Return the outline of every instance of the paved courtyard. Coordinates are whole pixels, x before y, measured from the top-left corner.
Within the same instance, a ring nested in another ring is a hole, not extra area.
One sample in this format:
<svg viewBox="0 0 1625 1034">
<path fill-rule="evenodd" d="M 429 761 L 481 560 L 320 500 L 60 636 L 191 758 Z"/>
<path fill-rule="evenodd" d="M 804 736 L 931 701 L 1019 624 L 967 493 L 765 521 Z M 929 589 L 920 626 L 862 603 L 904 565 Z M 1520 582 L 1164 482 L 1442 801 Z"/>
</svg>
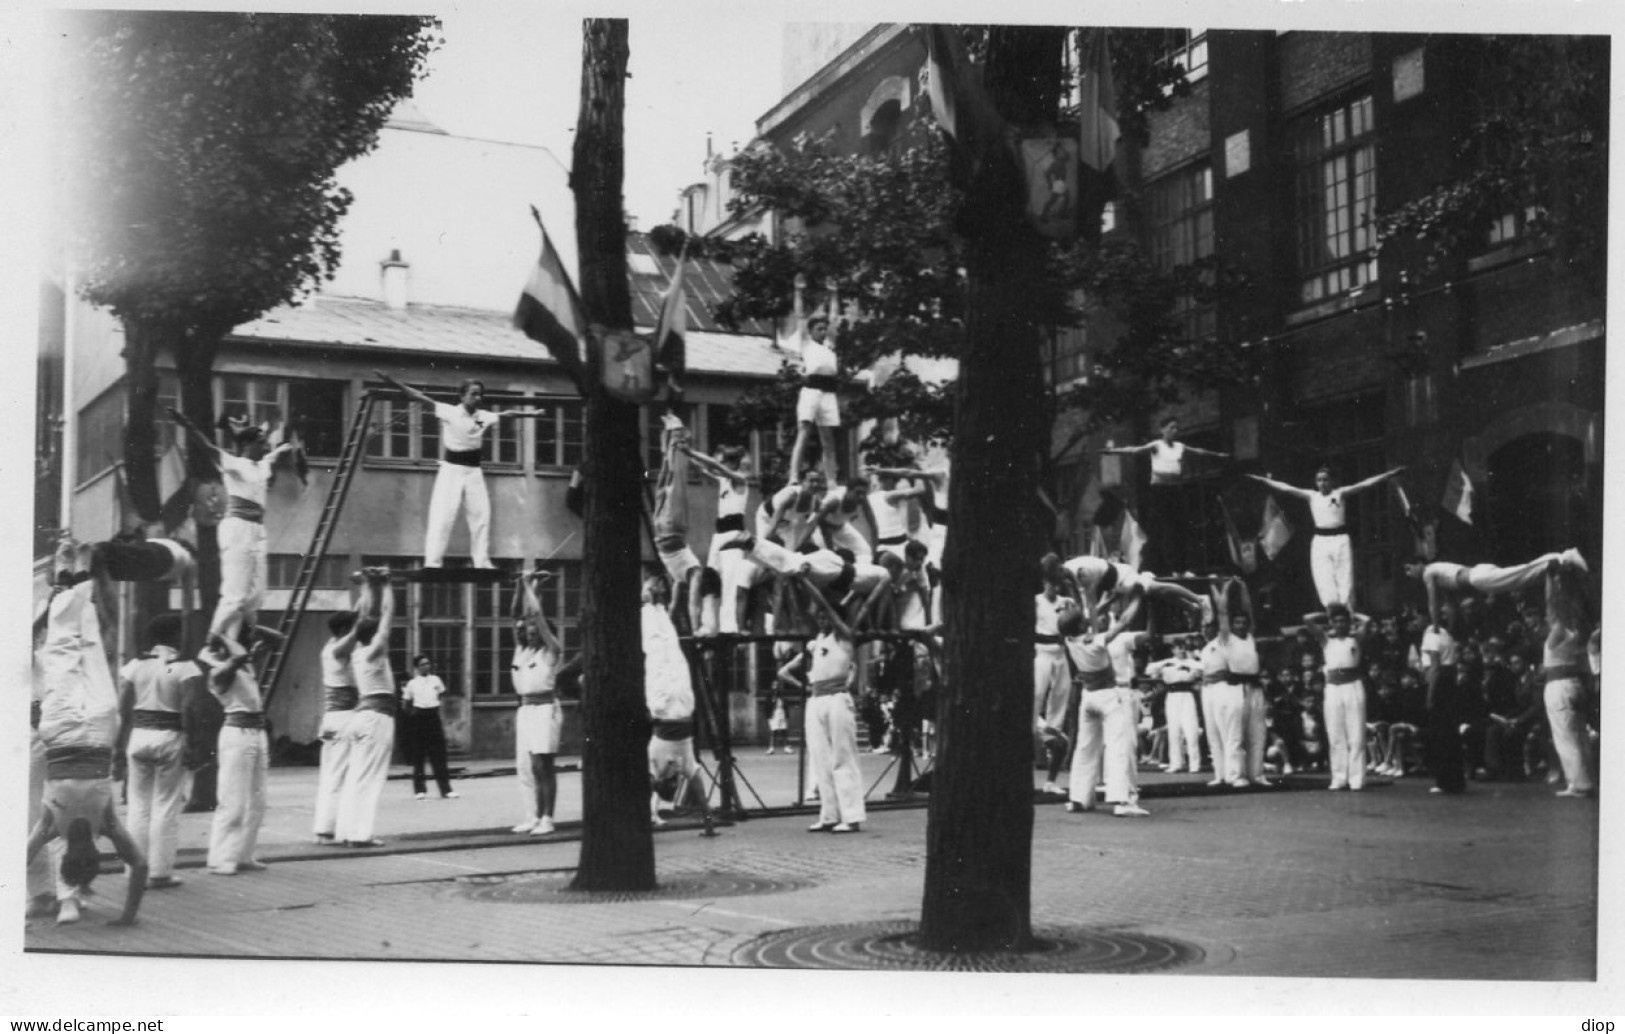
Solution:
<svg viewBox="0 0 1625 1034">
<path fill-rule="evenodd" d="M 1397 981 L 1520 982 L 1528 1012 L 1546 1001 L 1579 1003 L 1598 989 L 1598 801 L 1554 799 L 1545 785 L 1477 784 L 1463 797 L 1430 796 L 1426 779 L 1404 779 L 1356 794 L 1324 792 L 1324 778 L 1299 777 L 1282 789 L 1241 793 L 1207 791 L 1196 777 L 1147 776 L 1148 820 L 1068 814 L 1056 803 L 1037 807 L 1033 845 L 1032 923 L 1041 936 L 1107 946 L 1160 945 L 1153 977 L 1085 964 L 1072 977 L 983 976 L 995 988 L 1066 979 L 1082 993 L 1146 983 L 1206 994 L 1224 985 L 1193 978 L 1226 977 L 1281 991 L 1269 978 L 1380 978 Z M 581 895 L 565 889 L 580 848 L 568 820 L 551 839 L 510 835 L 514 780 L 502 774 L 458 780 L 461 800 L 415 802 L 404 782 L 391 781 L 379 828 L 390 844 L 377 852 L 318 849 L 306 843 L 311 771 L 276 770 L 263 873 L 226 878 L 185 867 L 182 888 L 148 894 L 138 926 L 125 930 L 102 925 L 122 896 L 123 876 L 104 875 L 88 922 L 66 927 L 33 920 L 22 933 L 28 963 L 51 968 L 67 961 L 35 953 L 111 953 L 185 958 L 397 960 L 589 964 L 622 967 L 892 966 L 895 961 L 828 945 L 830 931 L 909 928 L 917 920 L 924 875 L 925 808 L 880 805 L 858 835 L 808 835 L 806 814 L 779 812 L 726 825 L 707 838 L 693 821 L 676 821 L 655 836 L 660 892 L 625 896 Z M 751 758 L 745 772 L 764 796 L 794 793 L 794 761 Z M 1511 984 L 1447 988 L 1469 1004 L 1488 1003 Z M 206 816 L 189 816 L 183 863 L 195 866 Z M 566 820 L 575 818 L 577 776 L 565 776 Z M 864 762 L 873 780 L 886 759 L 869 755 Z M 115 973 L 129 959 L 96 959 Z"/>
</svg>

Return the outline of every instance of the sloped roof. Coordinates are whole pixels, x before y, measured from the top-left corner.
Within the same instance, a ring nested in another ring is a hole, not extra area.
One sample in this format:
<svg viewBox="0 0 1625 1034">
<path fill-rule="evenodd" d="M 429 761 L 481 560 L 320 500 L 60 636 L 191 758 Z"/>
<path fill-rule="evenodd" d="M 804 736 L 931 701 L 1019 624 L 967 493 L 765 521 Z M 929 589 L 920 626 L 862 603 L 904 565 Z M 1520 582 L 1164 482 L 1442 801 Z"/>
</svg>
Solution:
<svg viewBox="0 0 1625 1034">
<path fill-rule="evenodd" d="M 232 338 L 303 346 L 464 356 L 496 360 L 553 363 L 545 349 L 512 326 L 510 314 L 448 306 L 417 304 L 393 310 L 378 300 L 322 296 L 313 305 L 285 306 L 234 330 Z M 691 372 L 746 377 L 771 377 L 777 373 L 785 355 L 766 337 L 694 329 L 693 323 L 686 339 L 687 366 Z M 653 327 L 653 317 L 644 325 Z"/>
<path fill-rule="evenodd" d="M 657 325 L 662 295 L 669 285 L 678 265 L 677 257 L 661 255 L 644 232 L 627 234 L 627 242 L 634 325 L 651 329 Z M 717 322 L 713 314 L 714 306 L 732 293 L 732 268 L 730 264 L 712 259 L 691 257 L 684 260 L 684 278 L 689 330 L 728 333 Z M 771 337 L 772 328 L 752 320 L 741 328 L 744 333 Z"/>
</svg>

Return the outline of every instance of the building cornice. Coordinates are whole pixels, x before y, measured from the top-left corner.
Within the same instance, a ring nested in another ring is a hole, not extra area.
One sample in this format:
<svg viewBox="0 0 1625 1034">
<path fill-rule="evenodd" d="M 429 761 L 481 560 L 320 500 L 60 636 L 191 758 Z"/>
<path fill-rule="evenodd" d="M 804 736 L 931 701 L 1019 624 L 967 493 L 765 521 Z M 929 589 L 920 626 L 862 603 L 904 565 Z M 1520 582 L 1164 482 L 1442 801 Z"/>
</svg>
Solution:
<svg viewBox="0 0 1625 1034">
<path fill-rule="evenodd" d="M 791 92 L 757 121 L 757 136 L 766 137 L 783 126 L 812 102 L 827 95 L 843 80 L 859 73 L 889 45 L 907 34 L 912 27 L 906 23 L 882 23 L 867 32 L 839 55 Z"/>
</svg>

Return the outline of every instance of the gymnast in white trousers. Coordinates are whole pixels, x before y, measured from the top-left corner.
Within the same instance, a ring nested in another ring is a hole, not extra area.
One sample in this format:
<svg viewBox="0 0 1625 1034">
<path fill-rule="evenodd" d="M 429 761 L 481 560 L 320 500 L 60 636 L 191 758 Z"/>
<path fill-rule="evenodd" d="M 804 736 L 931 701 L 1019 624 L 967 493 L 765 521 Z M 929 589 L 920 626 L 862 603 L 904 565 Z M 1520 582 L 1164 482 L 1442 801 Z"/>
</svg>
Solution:
<svg viewBox="0 0 1625 1034">
<path fill-rule="evenodd" d="M 328 621 L 330 635 L 320 654 L 324 709 L 318 732 L 320 747 L 318 781 L 314 806 L 313 831 L 316 844 L 335 845 L 338 812 L 342 788 L 347 778 L 353 742 L 349 725 L 356 712 L 359 698 L 351 661 L 361 614 L 358 610 L 335 614 Z"/>
<path fill-rule="evenodd" d="M 1314 538 L 1311 548 L 1311 574 L 1323 608 L 1337 603 L 1352 607 L 1354 591 L 1352 549 L 1347 530 L 1346 498 L 1376 486 L 1400 473 L 1405 468 L 1397 467 L 1345 487 L 1336 487 L 1330 468 L 1323 466 L 1315 473 L 1315 489 L 1304 489 L 1260 475 L 1246 475 L 1282 493 L 1304 500 L 1310 507 L 1314 523 Z"/>
<path fill-rule="evenodd" d="M 218 803 L 211 825 L 207 863 L 211 874 L 226 876 L 263 871 L 267 865 L 256 857 L 258 837 L 265 813 L 269 755 L 262 695 L 253 671 L 255 656 L 263 647 L 265 640 L 256 641 L 253 654 L 234 641 L 215 634 L 199 656 L 199 663 L 208 673 L 208 686 L 224 708 L 224 722 L 218 735 Z"/>
<path fill-rule="evenodd" d="M 371 569 L 365 571 L 361 612 L 366 615 L 358 621 L 351 660 L 358 697 L 357 708 L 348 723 L 350 750 L 348 764 L 341 790 L 335 829 L 335 838 L 346 847 L 380 846 L 382 842 L 374 838 L 377 807 L 385 783 L 394 742 L 397 689 L 389 658 L 388 646 L 394 607 L 394 594 L 389 585 L 387 570 Z"/>
<path fill-rule="evenodd" d="M 174 874 L 181 810 L 183 806 L 186 748 L 193 735 L 189 726 L 190 699 L 205 689 L 203 674 L 195 663 L 179 658 L 183 629 L 180 614 L 160 614 L 148 621 L 148 653 L 126 664 L 120 673 L 121 712 L 126 716 L 122 733 L 127 772 L 127 825 L 136 844 L 150 860 L 149 889 L 161 889 L 180 885 Z"/>
</svg>

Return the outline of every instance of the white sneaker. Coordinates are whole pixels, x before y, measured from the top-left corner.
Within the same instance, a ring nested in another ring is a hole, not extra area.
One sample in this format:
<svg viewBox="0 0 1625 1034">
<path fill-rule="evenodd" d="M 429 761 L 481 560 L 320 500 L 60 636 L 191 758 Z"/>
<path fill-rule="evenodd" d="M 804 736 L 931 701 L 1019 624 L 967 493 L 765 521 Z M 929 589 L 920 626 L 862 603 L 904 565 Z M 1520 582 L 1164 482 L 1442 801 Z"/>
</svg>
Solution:
<svg viewBox="0 0 1625 1034">
<path fill-rule="evenodd" d="M 80 908 L 76 899 L 70 896 L 60 899 L 56 921 L 58 925 L 78 922 L 81 918 Z"/>
<path fill-rule="evenodd" d="M 425 801 L 427 798 L 427 793 L 420 792 L 415 794 L 415 799 L 419 801 Z"/>
<path fill-rule="evenodd" d="M 512 827 L 511 832 L 518 834 L 529 833 L 535 830 L 539 820 L 529 820 Z"/>
<path fill-rule="evenodd" d="M 1150 812 L 1142 808 L 1134 801 L 1115 805 L 1113 813 L 1117 817 L 1149 817 Z"/>
<path fill-rule="evenodd" d="M 555 832 L 555 825 L 551 818 L 544 817 L 539 820 L 532 831 L 532 835 L 547 835 Z"/>
<path fill-rule="evenodd" d="M 1062 795 L 1065 791 L 1053 782 L 1046 782 L 1043 788 L 1042 792 L 1046 794 L 1057 795 Z"/>
</svg>

